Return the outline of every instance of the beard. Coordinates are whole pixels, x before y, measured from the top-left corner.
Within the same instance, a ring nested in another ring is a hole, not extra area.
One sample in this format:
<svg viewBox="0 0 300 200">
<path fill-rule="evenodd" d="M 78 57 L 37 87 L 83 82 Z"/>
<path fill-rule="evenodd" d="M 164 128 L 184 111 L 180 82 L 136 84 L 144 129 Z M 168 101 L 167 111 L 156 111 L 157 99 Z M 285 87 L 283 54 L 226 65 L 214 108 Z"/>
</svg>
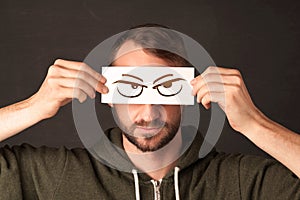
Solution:
<svg viewBox="0 0 300 200">
<path fill-rule="evenodd" d="M 143 152 L 152 152 L 160 149 L 165 146 L 174 138 L 177 133 L 180 126 L 181 116 L 179 115 L 174 121 L 173 123 L 164 122 L 158 119 L 155 120 L 150 122 L 143 121 L 137 122 L 130 126 L 131 127 L 126 127 L 122 126 L 123 133 L 128 140 L 130 142 Z M 144 136 L 135 136 L 137 127 L 159 127 L 158 132 L 154 134 L 144 133 L 139 133 L 139 135 L 141 134 Z"/>
</svg>

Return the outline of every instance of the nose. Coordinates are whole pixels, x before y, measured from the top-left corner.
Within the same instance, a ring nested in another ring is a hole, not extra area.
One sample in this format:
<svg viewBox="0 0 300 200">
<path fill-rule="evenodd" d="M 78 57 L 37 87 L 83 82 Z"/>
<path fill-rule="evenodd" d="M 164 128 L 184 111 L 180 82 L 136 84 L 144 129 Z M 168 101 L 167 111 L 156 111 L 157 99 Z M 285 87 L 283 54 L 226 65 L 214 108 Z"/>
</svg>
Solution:
<svg viewBox="0 0 300 200">
<path fill-rule="evenodd" d="M 149 122 L 153 121 L 158 118 L 160 117 L 160 112 L 158 108 L 159 107 L 158 105 L 148 104 L 142 104 L 144 105 L 140 105 L 139 114 L 137 121 L 144 121 Z"/>
</svg>

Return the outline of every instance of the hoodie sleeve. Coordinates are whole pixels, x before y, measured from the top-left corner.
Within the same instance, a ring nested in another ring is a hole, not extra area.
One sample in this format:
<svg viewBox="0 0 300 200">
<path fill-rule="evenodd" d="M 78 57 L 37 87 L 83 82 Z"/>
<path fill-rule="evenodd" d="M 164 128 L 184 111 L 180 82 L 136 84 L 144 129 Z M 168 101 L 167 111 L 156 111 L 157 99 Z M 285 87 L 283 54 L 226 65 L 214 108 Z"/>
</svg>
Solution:
<svg viewBox="0 0 300 200">
<path fill-rule="evenodd" d="M 62 174 L 66 160 L 66 149 L 62 148 L 58 149 L 46 147 L 35 148 L 27 144 L 19 146 L 9 147 L 7 146 L 0 148 L 0 199 L 6 200 L 7 199 L 12 199 L 16 200 L 21 199 L 53 199 L 54 193 L 60 182 L 60 178 Z"/>
<path fill-rule="evenodd" d="M 240 160 L 239 172 L 240 184 L 240 189 L 241 199 L 265 199 L 280 200 L 285 199 L 294 200 L 292 199 L 299 200 L 300 198 L 300 179 L 283 165 L 277 161 L 272 159 L 266 159 L 261 157 L 251 156 L 242 156 Z"/>
</svg>

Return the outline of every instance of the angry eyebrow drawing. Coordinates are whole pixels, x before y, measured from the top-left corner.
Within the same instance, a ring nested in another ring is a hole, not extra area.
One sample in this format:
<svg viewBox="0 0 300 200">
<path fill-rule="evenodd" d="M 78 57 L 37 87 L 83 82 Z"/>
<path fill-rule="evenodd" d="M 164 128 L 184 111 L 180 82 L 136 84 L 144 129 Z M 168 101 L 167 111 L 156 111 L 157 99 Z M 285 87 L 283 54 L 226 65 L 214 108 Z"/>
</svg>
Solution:
<svg viewBox="0 0 300 200">
<path fill-rule="evenodd" d="M 148 86 L 142 83 L 144 83 L 144 82 L 142 78 L 129 74 L 122 74 L 122 77 L 128 77 L 134 79 L 133 81 L 123 80 L 118 80 L 112 83 L 113 84 L 118 84 L 117 86 L 117 90 L 120 95 L 124 97 L 130 98 L 134 98 L 140 96 L 143 92 L 144 88 L 148 88 Z M 168 80 L 159 83 L 158 82 L 169 77 L 173 77 L 175 75 L 171 74 L 166 74 L 164 75 L 159 77 L 153 81 L 153 85 L 152 89 L 156 89 L 161 96 L 168 97 L 174 96 L 178 94 L 182 91 L 183 86 L 181 85 L 179 81 L 186 81 L 185 79 L 181 78 L 175 78 Z M 156 83 L 158 83 L 159 84 L 154 85 Z"/>
</svg>

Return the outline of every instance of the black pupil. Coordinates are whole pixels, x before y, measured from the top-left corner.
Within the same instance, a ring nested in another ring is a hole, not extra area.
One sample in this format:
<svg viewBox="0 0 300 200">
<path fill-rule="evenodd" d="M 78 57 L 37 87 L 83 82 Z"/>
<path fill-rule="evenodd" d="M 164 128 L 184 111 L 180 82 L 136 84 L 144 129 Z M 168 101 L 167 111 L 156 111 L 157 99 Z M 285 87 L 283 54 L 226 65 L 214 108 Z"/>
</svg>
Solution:
<svg viewBox="0 0 300 200">
<path fill-rule="evenodd" d="M 170 88 L 172 86 L 172 82 L 170 80 L 169 82 L 166 82 L 162 85 L 166 88 Z"/>
<path fill-rule="evenodd" d="M 137 89 L 138 85 L 131 84 L 133 85 L 130 86 L 134 89 Z"/>
</svg>

